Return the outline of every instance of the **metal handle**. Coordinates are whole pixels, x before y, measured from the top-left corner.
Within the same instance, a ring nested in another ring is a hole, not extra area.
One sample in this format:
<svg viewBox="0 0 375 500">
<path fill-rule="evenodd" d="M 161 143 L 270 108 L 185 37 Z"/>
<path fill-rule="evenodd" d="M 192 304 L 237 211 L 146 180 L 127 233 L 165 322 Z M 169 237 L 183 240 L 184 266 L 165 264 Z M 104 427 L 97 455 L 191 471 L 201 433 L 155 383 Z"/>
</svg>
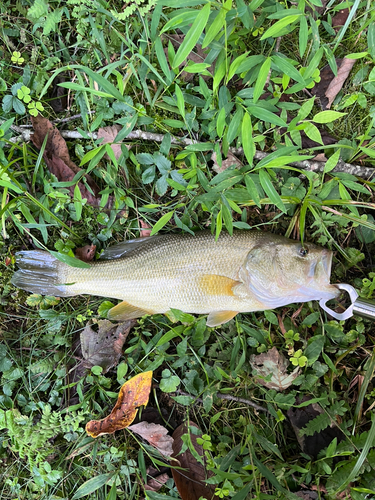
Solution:
<svg viewBox="0 0 375 500">
<path fill-rule="evenodd" d="M 355 289 L 351 285 L 345 284 L 335 284 L 336 287 L 341 290 L 345 290 L 349 295 L 351 302 L 350 306 L 342 313 L 338 313 L 334 311 L 326 305 L 326 301 L 322 299 L 319 303 L 323 310 L 324 310 L 334 318 L 338 320 L 345 320 L 353 316 L 354 314 L 363 317 L 375 320 L 375 302 L 367 299 L 360 298 L 358 294 Z"/>
<path fill-rule="evenodd" d="M 367 299 L 362 298 L 358 298 L 353 305 L 353 314 L 363 317 L 371 319 L 375 321 L 375 302 Z"/>
</svg>

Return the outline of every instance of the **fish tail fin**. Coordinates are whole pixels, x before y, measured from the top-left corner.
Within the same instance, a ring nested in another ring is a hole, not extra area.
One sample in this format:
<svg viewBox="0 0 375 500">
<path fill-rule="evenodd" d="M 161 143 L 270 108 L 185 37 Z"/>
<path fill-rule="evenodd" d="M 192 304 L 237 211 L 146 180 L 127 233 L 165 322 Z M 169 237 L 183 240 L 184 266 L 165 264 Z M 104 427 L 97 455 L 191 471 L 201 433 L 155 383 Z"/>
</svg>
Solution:
<svg viewBox="0 0 375 500">
<path fill-rule="evenodd" d="M 64 282 L 64 269 L 69 266 L 61 262 L 48 252 L 41 250 L 33 250 L 29 251 L 22 251 L 16 254 L 16 260 L 19 270 L 15 272 L 10 282 L 15 286 L 36 294 L 59 296 L 70 296 L 75 295 Z"/>
</svg>

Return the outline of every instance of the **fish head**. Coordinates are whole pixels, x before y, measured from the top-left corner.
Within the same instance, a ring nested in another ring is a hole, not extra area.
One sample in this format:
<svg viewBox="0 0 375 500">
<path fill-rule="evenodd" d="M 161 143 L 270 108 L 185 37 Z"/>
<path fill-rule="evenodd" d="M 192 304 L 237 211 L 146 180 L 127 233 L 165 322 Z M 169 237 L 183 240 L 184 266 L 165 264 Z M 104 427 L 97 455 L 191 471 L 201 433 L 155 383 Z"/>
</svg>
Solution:
<svg viewBox="0 0 375 500">
<path fill-rule="evenodd" d="M 313 244 L 302 245 L 298 242 L 274 235 L 270 235 L 256 245 L 248 254 L 242 270 L 242 280 L 253 295 L 267 308 L 279 307 L 290 303 L 324 299 L 328 300 L 338 296 L 340 292 L 334 285 L 330 284 L 330 278 L 332 259 L 332 252 Z"/>
</svg>

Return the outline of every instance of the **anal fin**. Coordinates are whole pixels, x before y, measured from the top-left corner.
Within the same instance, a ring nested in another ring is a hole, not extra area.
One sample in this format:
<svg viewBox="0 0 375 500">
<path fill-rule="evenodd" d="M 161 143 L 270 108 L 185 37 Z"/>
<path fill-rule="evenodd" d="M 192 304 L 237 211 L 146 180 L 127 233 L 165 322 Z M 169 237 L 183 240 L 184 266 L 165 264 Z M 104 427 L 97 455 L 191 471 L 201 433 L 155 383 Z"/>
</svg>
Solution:
<svg viewBox="0 0 375 500">
<path fill-rule="evenodd" d="M 220 325 L 228 322 L 229 321 L 238 314 L 238 311 L 212 311 L 208 316 L 207 321 L 206 323 L 208 327 L 212 327 Z"/>
<path fill-rule="evenodd" d="M 141 317 L 147 314 L 154 314 L 154 311 L 146 310 L 138 307 L 131 304 L 126 301 L 124 301 L 119 304 L 115 306 L 108 311 L 107 318 L 110 320 L 116 320 L 116 321 L 132 319 Z"/>
</svg>

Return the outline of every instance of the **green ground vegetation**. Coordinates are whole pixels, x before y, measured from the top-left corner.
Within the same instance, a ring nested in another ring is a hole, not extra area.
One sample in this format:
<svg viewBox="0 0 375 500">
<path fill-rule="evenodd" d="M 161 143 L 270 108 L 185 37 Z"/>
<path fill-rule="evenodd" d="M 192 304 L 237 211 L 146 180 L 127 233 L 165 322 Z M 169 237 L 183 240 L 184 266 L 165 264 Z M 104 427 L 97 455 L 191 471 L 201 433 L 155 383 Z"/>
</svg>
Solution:
<svg viewBox="0 0 375 500">
<path fill-rule="evenodd" d="M 177 313 L 175 319 L 157 315 L 139 320 L 127 339 L 119 365 L 104 373 L 97 365 L 72 381 L 69 377 L 76 362 L 77 338 L 87 322 L 105 318 L 110 305 L 107 300 L 88 296 L 63 299 L 28 294 L 10 285 L 17 250 L 42 247 L 70 256 L 84 244 L 95 244 L 97 255 L 110 244 L 140 236 L 141 222 L 156 232 L 193 232 L 207 227 L 215 234 L 256 228 L 319 243 L 334 251 L 332 282 L 352 283 L 364 298 L 375 297 L 374 252 L 375 248 L 374 185 L 371 176 L 334 171 L 339 160 L 370 168 L 375 162 L 375 9 L 372 1 L 319 1 L 233 0 L 205 3 L 200 0 L 137 0 L 131 3 L 101 0 L 3 0 L 0 5 L 0 197 L 1 201 L 0 272 L 0 498 L 5 499 L 98 499 L 179 498 L 172 476 L 159 492 L 143 491 L 147 466 L 162 467 L 161 457 L 127 430 L 93 440 L 84 432 L 87 421 L 105 417 L 115 403 L 121 383 L 137 373 L 153 369 L 155 386 L 149 404 L 158 410 L 170 431 L 188 417 L 199 425 L 216 498 L 251 499 L 295 498 L 293 492 L 316 489 L 319 498 L 361 500 L 375 498 L 374 329 L 372 321 L 355 317 L 344 322 L 330 320 L 316 303 L 296 304 L 279 310 L 240 315 L 223 327 L 206 328 L 205 319 Z M 39 114 L 55 122 L 60 130 L 78 132 L 78 138 L 66 138 L 71 160 L 82 169 L 71 182 L 64 182 L 49 171 L 40 151 L 25 136 L 33 118 Z M 287 359 L 289 373 L 299 367 L 299 374 L 285 391 L 277 391 L 257 382 L 250 358 L 275 348 Z M 320 413 L 301 429 L 301 437 L 313 437 L 332 428 L 341 431 L 313 456 L 302 449 L 287 415 L 303 410 L 308 399 L 319 405 Z M 356 61 L 329 109 L 322 108 L 324 93 L 315 92 L 323 77 L 332 80 L 345 56 Z M 99 129 L 117 124 L 118 157 L 95 137 Z M 89 173 L 101 190 L 95 207 L 87 201 L 77 185 Z M 328 158 L 319 174 L 289 164 L 312 159 L 319 152 Z M 236 400 L 218 399 L 218 392 L 251 401 L 267 410 L 266 414 Z M 135 130 L 163 135 L 162 141 L 131 137 Z M 341 24 L 335 24 L 335 15 L 348 8 Z M 175 143 L 175 139 L 192 139 L 191 144 Z"/>
</svg>

